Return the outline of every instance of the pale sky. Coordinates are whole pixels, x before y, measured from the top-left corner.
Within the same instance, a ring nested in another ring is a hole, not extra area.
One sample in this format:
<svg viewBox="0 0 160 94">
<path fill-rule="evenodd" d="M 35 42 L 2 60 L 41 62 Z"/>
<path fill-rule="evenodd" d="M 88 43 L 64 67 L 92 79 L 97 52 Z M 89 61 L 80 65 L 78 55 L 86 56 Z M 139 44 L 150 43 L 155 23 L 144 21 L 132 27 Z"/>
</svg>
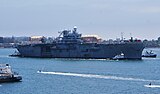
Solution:
<svg viewBox="0 0 160 94">
<path fill-rule="evenodd" d="M 0 36 L 29 36 L 38 35 L 58 37 L 58 31 L 65 29 L 72 29 L 75 25 L 78 27 L 78 31 L 84 35 L 91 35 L 95 34 L 98 35 L 104 39 L 113 39 L 121 37 L 121 32 L 124 32 L 124 37 L 128 38 L 132 36 L 139 39 L 157 39 L 160 35 L 160 0 L 0 0 Z"/>
</svg>

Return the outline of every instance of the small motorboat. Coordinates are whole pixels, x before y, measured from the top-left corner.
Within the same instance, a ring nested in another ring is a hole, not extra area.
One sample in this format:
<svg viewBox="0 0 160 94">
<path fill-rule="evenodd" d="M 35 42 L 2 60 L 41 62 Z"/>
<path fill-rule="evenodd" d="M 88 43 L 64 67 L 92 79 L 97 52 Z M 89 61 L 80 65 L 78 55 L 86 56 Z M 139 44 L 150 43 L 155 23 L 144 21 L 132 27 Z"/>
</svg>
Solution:
<svg viewBox="0 0 160 94">
<path fill-rule="evenodd" d="M 0 83 L 7 82 L 16 82 L 22 80 L 22 78 L 19 74 L 18 76 L 18 73 L 12 71 L 11 66 L 8 65 L 10 64 L 0 64 Z"/>
<path fill-rule="evenodd" d="M 125 58 L 124 54 L 122 53 L 118 55 L 117 55 L 112 58 L 114 60 L 124 60 Z"/>
<path fill-rule="evenodd" d="M 156 58 L 157 54 L 153 53 L 152 50 L 150 52 L 146 51 L 144 55 L 141 56 L 143 57 L 147 57 Z"/>
<path fill-rule="evenodd" d="M 39 73 L 44 72 L 42 70 L 38 70 L 37 73 Z"/>
</svg>

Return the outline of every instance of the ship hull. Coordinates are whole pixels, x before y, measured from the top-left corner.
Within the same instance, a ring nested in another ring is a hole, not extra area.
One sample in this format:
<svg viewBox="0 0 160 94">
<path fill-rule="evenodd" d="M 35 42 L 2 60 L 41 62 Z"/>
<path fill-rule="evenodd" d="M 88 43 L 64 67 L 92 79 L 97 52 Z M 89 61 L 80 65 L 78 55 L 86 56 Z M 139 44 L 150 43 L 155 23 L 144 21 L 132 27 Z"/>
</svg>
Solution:
<svg viewBox="0 0 160 94">
<path fill-rule="evenodd" d="M 74 58 L 91 59 L 111 59 L 115 56 L 121 53 L 124 53 L 124 59 L 141 59 L 142 57 L 142 52 L 144 48 L 143 43 L 139 42 L 127 42 L 129 43 L 113 44 L 105 44 L 87 43 L 80 44 L 74 43 L 62 43 L 48 44 L 44 44 L 26 45 L 19 45 L 17 48 L 19 52 L 21 57 L 30 57 L 47 58 Z"/>
<path fill-rule="evenodd" d="M 152 58 L 156 58 L 157 55 L 156 54 L 154 55 L 142 55 L 142 57 L 147 57 L 150 58 L 148 57 Z"/>
<path fill-rule="evenodd" d="M 22 80 L 22 77 L 21 76 L 15 77 L 10 77 L 6 76 L 8 77 L 0 77 L 0 83 L 11 82 L 17 82 Z"/>
</svg>

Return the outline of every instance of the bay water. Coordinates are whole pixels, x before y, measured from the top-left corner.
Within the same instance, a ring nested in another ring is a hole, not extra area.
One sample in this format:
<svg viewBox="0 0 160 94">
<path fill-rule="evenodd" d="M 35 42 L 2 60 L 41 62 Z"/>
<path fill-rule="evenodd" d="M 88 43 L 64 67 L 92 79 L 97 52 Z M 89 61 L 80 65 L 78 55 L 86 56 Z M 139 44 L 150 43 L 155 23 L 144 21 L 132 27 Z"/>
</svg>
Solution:
<svg viewBox="0 0 160 94">
<path fill-rule="evenodd" d="M 157 54 L 157 58 L 142 58 L 142 60 L 117 60 L 95 59 L 82 59 L 48 58 L 28 58 L 10 57 L 9 55 L 13 53 L 17 49 L 0 48 L 0 64 L 10 64 L 13 70 L 17 72 L 22 76 L 22 82 L 6 83 L 0 83 L 0 94 L 159 94 L 160 88 L 156 87 L 145 87 L 146 84 L 147 86 L 150 82 L 154 85 L 160 85 L 160 48 L 150 48 L 144 49 L 144 52 L 150 50 Z M 42 70 L 42 73 L 37 71 Z"/>
</svg>

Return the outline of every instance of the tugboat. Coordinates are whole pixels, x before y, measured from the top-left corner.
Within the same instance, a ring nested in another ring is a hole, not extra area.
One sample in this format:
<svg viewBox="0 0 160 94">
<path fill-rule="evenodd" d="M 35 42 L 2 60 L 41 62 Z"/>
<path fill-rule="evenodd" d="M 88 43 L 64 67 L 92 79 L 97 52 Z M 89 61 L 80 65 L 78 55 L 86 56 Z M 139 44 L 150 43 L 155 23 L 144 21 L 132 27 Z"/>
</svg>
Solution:
<svg viewBox="0 0 160 94">
<path fill-rule="evenodd" d="M 153 53 L 152 50 L 150 52 L 146 51 L 144 55 L 141 56 L 143 57 L 147 57 L 156 58 L 157 54 Z"/>
<path fill-rule="evenodd" d="M 122 53 L 118 55 L 117 55 L 111 59 L 115 60 L 124 60 L 125 58 L 123 53 Z"/>
<path fill-rule="evenodd" d="M 15 57 L 21 56 L 19 52 L 16 51 L 12 54 L 8 56 Z"/>
<path fill-rule="evenodd" d="M 22 80 L 22 78 L 19 74 L 18 76 L 18 73 L 12 71 L 11 66 L 8 65 L 10 64 L 0 64 L 0 83 L 7 82 L 16 82 Z"/>
</svg>

